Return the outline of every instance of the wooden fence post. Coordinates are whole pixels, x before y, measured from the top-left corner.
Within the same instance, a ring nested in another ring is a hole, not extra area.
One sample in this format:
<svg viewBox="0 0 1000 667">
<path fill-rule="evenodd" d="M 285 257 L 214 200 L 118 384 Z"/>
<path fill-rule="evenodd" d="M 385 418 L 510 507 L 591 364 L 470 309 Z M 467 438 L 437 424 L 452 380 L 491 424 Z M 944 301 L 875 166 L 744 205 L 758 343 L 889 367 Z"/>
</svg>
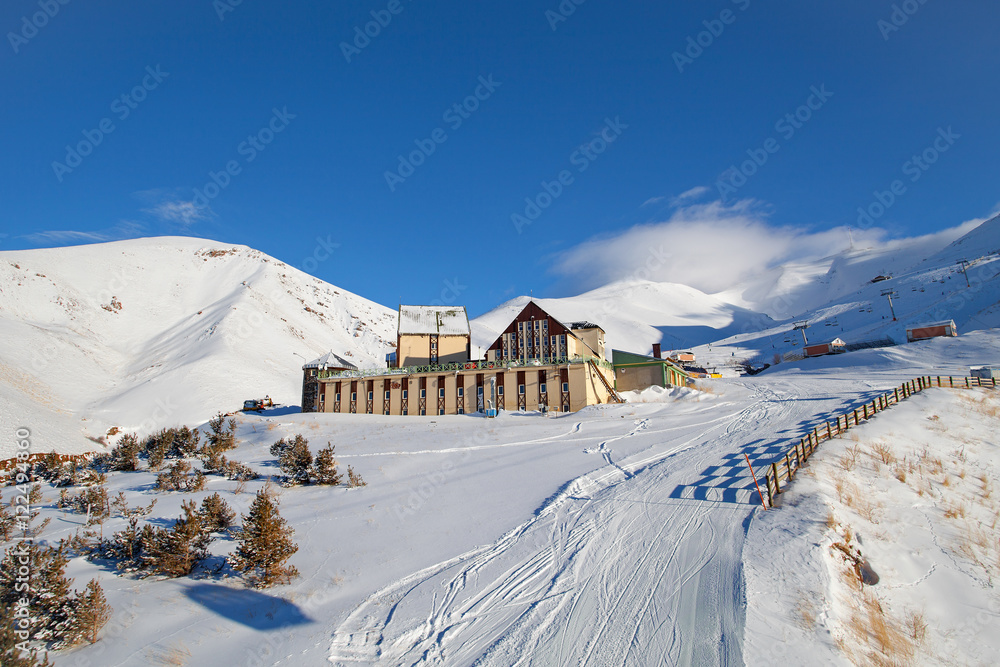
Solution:
<svg viewBox="0 0 1000 667">
<path fill-rule="evenodd" d="M 949 381 L 949 385 L 950 387 L 954 387 L 954 380 L 953 376 L 950 376 L 948 377 Z"/>
<path fill-rule="evenodd" d="M 969 381 L 968 377 L 965 377 L 965 387 L 968 388 L 969 388 Z"/>
<path fill-rule="evenodd" d="M 779 477 L 776 463 L 772 461 L 771 466 L 774 480 L 775 488 L 775 493 L 776 495 L 781 493 L 779 482 Z"/>
<path fill-rule="evenodd" d="M 790 480 L 792 477 L 792 471 L 791 469 L 789 456 L 787 452 L 785 454 L 785 460 L 787 472 L 787 478 Z"/>
<path fill-rule="evenodd" d="M 833 437 L 830 424 L 827 420 L 826 424 L 827 434 L 827 438 L 831 441 Z M 838 431 L 839 429 L 839 419 L 838 421 Z"/>
<path fill-rule="evenodd" d="M 895 402 L 898 403 L 899 403 L 899 391 L 897 387 L 895 390 L 894 388 Z"/>
</svg>

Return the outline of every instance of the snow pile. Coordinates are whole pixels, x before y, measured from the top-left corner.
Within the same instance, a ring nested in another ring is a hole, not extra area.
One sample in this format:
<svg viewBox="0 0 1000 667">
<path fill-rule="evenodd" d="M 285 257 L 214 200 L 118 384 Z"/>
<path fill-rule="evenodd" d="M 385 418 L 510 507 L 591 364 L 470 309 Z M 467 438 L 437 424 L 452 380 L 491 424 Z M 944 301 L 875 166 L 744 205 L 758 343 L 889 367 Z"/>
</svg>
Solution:
<svg viewBox="0 0 1000 667">
<path fill-rule="evenodd" d="M 1000 571 L 1000 545 L 997 541 L 997 526 L 1000 521 L 1000 454 L 995 436 L 1000 428 L 1000 396 L 991 390 L 951 390 L 933 388 L 884 413 L 842 438 L 825 443 L 782 497 L 778 508 L 756 516 L 745 547 L 748 608 L 745 655 L 749 664 L 996 664 L 1000 656 L 1000 597 L 995 590 Z M 878 577 L 876 585 L 861 585 L 857 568 L 866 564 Z"/>
<path fill-rule="evenodd" d="M 712 393 L 688 387 L 666 387 L 651 386 L 643 390 L 623 392 L 619 394 L 628 403 L 669 403 L 684 400 L 692 400 L 699 401 L 714 398 Z"/>
</svg>

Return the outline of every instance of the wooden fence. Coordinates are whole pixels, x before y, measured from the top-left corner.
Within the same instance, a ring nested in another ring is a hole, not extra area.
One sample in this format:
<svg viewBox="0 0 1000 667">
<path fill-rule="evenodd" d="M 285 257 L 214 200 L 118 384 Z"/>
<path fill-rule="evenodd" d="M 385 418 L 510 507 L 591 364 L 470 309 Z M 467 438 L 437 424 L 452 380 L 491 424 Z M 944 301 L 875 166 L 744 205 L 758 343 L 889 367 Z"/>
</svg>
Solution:
<svg viewBox="0 0 1000 667">
<path fill-rule="evenodd" d="M 922 376 L 906 382 L 892 391 L 879 396 L 850 412 L 837 416 L 832 422 L 828 421 L 818 426 L 792 446 L 782 459 L 772 462 L 764 478 L 766 493 L 766 500 L 761 496 L 761 502 L 767 507 L 773 507 L 777 496 L 782 492 L 782 487 L 792 480 L 795 474 L 815 451 L 820 442 L 838 437 L 853 427 L 871 418 L 880 412 L 925 389 L 935 387 L 958 388 L 971 388 L 975 387 L 996 388 L 997 382 L 995 378 L 989 379 L 974 377 L 930 376 Z"/>
</svg>

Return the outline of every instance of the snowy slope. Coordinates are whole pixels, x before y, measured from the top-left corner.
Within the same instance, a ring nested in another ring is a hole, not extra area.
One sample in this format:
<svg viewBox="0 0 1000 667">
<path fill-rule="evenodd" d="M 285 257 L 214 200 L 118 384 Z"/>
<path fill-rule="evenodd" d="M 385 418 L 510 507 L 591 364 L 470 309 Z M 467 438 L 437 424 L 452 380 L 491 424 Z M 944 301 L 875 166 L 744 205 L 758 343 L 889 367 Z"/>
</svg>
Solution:
<svg viewBox="0 0 1000 667">
<path fill-rule="evenodd" d="M 1000 216 L 984 223 L 944 248 L 918 261 L 911 257 L 902 263 L 911 268 L 891 274 L 893 279 L 874 283 L 864 279 L 853 292 L 842 294 L 837 300 L 797 314 L 795 320 L 808 321 L 807 337 L 810 342 L 824 342 L 839 337 L 848 343 L 889 337 L 898 342 L 906 342 L 905 328 L 929 322 L 954 319 L 960 334 L 1000 326 Z M 756 357 L 771 364 L 773 355 L 802 350 L 801 334 L 792 332 L 792 320 L 777 325 L 715 341 L 710 351 L 707 346 L 697 350 L 703 358 L 718 364 L 724 363 L 735 354 L 736 358 Z M 893 322 L 887 297 L 881 295 L 888 290 L 894 290 L 893 305 L 897 321 Z M 958 262 L 961 258 L 967 260 L 968 283 Z"/>
<path fill-rule="evenodd" d="M 362 365 L 376 363 L 394 337 L 395 319 L 393 311 L 325 283 L 250 248 L 197 239 L 168 237 L 64 248 L 0 253 L 0 427 L 8 431 L 19 425 L 39 429 L 48 441 L 93 446 L 83 436 L 101 437 L 110 426 L 149 431 L 166 425 L 201 422 L 215 412 L 237 410 L 245 399 L 268 395 L 284 404 L 298 405 L 303 358 L 311 359 L 331 350 Z"/>
<path fill-rule="evenodd" d="M 538 305 L 564 323 L 587 320 L 599 324 L 606 332 L 607 348 L 642 353 L 651 353 L 653 343 L 661 341 L 664 351 L 682 348 L 723 338 L 749 327 L 756 330 L 761 322 L 768 324 L 771 319 L 684 285 L 637 280 L 614 283 L 574 297 L 551 299 L 534 299 Z M 517 297 L 472 321 L 473 343 L 487 348 L 528 301 L 529 297 Z"/>
<path fill-rule="evenodd" d="M 888 286 L 907 291 L 924 287 L 928 298 L 903 298 L 903 311 L 913 320 L 956 311 L 964 329 L 978 315 L 978 328 L 1000 324 L 1000 313 L 995 309 L 979 313 L 997 302 L 988 300 L 992 285 L 960 307 L 941 298 L 932 301 L 927 282 L 945 280 L 938 292 L 938 297 L 953 297 L 957 283 L 952 283 L 956 259 L 981 257 L 1000 248 L 1000 217 L 988 221 L 956 240 L 955 236 L 967 225 L 933 235 L 889 242 L 874 248 L 855 248 L 829 257 L 783 264 L 712 295 L 682 284 L 632 280 L 617 282 L 574 297 L 534 299 L 540 306 L 562 321 L 588 320 L 601 325 L 607 333 L 608 348 L 650 354 L 653 342 L 660 342 L 664 351 L 701 346 L 704 358 L 709 343 L 728 345 L 723 354 L 707 355 L 719 365 L 739 349 L 737 356 L 751 356 L 766 351 L 784 352 L 802 346 L 798 337 L 783 345 L 790 323 L 778 325 L 776 320 L 808 319 L 833 322 L 837 315 L 872 306 L 875 317 L 843 318 L 849 322 L 841 331 L 842 322 L 817 334 L 821 338 L 834 338 L 833 334 L 857 337 L 877 337 L 886 333 L 881 325 L 880 290 Z M 486 348 L 529 299 L 522 295 L 503 304 L 472 321 L 474 344 Z M 872 284 L 871 279 L 879 275 L 894 275 L 894 281 Z M 984 268 L 982 275 L 987 280 L 995 276 L 994 268 Z M 714 261 L 709 250 L 704 261 Z"/>
<path fill-rule="evenodd" d="M 787 615 L 776 626 L 765 587 L 793 566 L 805 577 L 824 564 L 795 560 L 795 549 L 776 559 L 774 550 L 794 540 L 806 545 L 824 517 L 796 517 L 778 524 L 761 550 L 754 524 L 779 517 L 760 513 L 743 453 L 759 468 L 775 458 L 819 417 L 845 409 L 920 373 L 957 373 L 998 346 L 996 332 L 977 332 L 962 338 L 827 358 L 808 368 L 785 365 L 774 374 L 715 382 L 712 395 L 684 393 L 653 403 L 598 406 L 558 417 L 508 413 L 493 421 L 474 416 L 418 417 L 302 414 L 238 416 L 240 447 L 230 455 L 267 475 L 276 472 L 268 444 L 300 432 L 314 449 L 334 440 L 340 461 L 363 473 L 369 485 L 362 489 L 304 487 L 281 489 L 281 512 L 292 524 L 299 550 L 290 561 L 302 574 L 290 584 L 263 591 L 246 590 L 230 570 L 175 580 L 121 578 L 105 566 L 76 557 L 68 568 L 78 585 L 98 576 L 117 613 L 98 644 L 53 655 L 57 665 L 234 664 L 480 664 L 484 665 L 615 664 L 846 664 L 829 639 L 790 634 L 790 661 L 769 653 L 788 625 Z M 155 493 L 150 472 L 111 474 L 109 492 L 125 491 L 132 505 L 158 500 L 153 519 L 161 524 L 180 514 L 180 501 L 219 491 L 238 511 L 245 512 L 261 480 L 239 493 L 236 483 L 211 476 L 209 490 L 195 494 Z M 42 537 L 51 541 L 71 535 L 81 517 L 54 509 L 58 491 L 46 486 L 42 514 L 55 518 Z M 910 585 L 902 555 L 872 551 L 887 591 Z M 996 664 L 994 645 L 960 641 L 949 654 L 952 664 Z M 212 567 L 236 546 L 230 538 L 214 542 Z M 765 625 L 768 633 L 747 639 L 747 621 Z M 106 534 L 123 526 L 117 516 L 103 528 Z M 834 610 L 819 605 L 818 613 L 829 619 Z"/>
</svg>

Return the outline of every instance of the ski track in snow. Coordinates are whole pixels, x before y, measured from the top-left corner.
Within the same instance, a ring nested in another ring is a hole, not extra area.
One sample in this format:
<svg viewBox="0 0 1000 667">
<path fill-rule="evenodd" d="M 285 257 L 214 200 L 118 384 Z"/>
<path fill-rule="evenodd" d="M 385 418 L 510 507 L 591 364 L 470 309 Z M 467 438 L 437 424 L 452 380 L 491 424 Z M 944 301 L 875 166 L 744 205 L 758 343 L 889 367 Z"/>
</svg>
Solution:
<svg viewBox="0 0 1000 667">
<path fill-rule="evenodd" d="M 745 450 L 759 461 L 769 460 L 772 450 L 754 445 L 803 420 L 814 407 L 786 399 L 799 393 L 791 382 L 776 392 L 749 383 L 754 400 L 748 404 L 715 403 L 712 420 L 699 421 L 697 413 L 679 427 L 660 417 L 636 420 L 624 434 L 604 439 L 594 453 L 601 453 L 608 465 L 569 482 L 526 521 L 494 542 L 414 573 L 374 593 L 340 624 L 332 639 L 330 661 L 335 664 L 399 664 L 510 665 L 741 664 L 745 602 L 742 580 L 742 543 L 757 498 L 741 453 Z M 632 437 L 646 438 L 650 446 L 633 455 L 614 462 L 609 444 Z M 698 498 L 682 495 L 698 473 L 707 481 L 726 485 L 723 492 Z M 711 474 L 737 458 L 743 467 L 715 479 Z M 548 441 L 572 437 L 576 429 Z"/>
</svg>

